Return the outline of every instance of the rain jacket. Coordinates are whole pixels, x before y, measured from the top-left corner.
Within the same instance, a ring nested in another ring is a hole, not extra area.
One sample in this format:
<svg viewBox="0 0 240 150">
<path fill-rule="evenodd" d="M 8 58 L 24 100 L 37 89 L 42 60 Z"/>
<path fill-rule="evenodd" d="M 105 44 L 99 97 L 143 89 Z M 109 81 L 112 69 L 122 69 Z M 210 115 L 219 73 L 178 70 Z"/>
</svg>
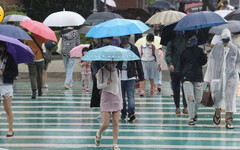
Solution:
<svg viewBox="0 0 240 150">
<path fill-rule="evenodd" d="M 64 34 L 62 34 L 62 55 L 68 57 L 70 57 L 70 51 L 76 46 L 80 45 L 80 37 L 77 31 L 73 30 Z"/>
<path fill-rule="evenodd" d="M 239 78 L 238 74 L 238 70 L 240 62 L 240 57 L 238 48 L 231 42 L 231 34 L 229 30 L 228 29 L 224 29 L 221 34 L 221 38 L 225 38 L 229 37 L 230 39 L 230 43 L 229 41 L 228 46 L 224 47 L 222 43 L 218 43 L 213 47 L 209 57 L 208 65 L 206 73 L 203 81 L 210 82 L 212 95 L 215 102 L 215 107 L 218 108 L 225 108 L 227 113 L 228 112 L 236 112 L 236 95 L 238 87 Z"/>
</svg>

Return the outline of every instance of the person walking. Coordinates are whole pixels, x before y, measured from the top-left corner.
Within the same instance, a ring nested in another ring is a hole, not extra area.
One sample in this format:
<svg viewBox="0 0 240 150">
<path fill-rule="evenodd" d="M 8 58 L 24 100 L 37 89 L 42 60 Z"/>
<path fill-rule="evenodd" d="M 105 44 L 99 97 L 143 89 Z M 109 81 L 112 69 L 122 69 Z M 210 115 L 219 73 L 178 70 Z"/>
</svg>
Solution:
<svg viewBox="0 0 240 150">
<path fill-rule="evenodd" d="M 0 100 L 3 101 L 4 108 L 7 115 L 7 118 L 9 126 L 8 134 L 5 136 L 10 137 L 11 137 L 14 135 L 13 128 L 13 116 L 11 107 L 13 94 L 13 83 L 15 78 L 18 74 L 18 68 L 16 63 L 14 59 L 7 51 L 7 47 L 5 42 L 1 41 L 0 42 L 0 97 L 1 95 Z"/>
<path fill-rule="evenodd" d="M 226 129 L 233 129 L 234 127 L 232 122 L 233 120 L 233 113 L 236 112 L 236 96 L 238 87 L 239 79 L 238 73 L 239 69 L 240 61 L 240 57 L 238 48 L 233 44 L 232 45 L 231 32 L 226 28 L 222 30 L 221 36 L 222 42 L 215 45 L 212 49 L 210 54 L 206 73 L 205 74 L 204 81 L 208 82 L 210 87 L 215 104 L 214 103 L 215 109 L 215 113 L 213 117 L 213 122 L 217 125 L 219 125 L 221 121 L 221 108 L 224 108 L 226 111 L 225 119 L 226 123 Z"/>
<path fill-rule="evenodd" d="M 135 115 L 135 95 L 134 97 L 135 91 L 135 87 L 137 76 L 138 76 L 139 81 L 144 81 L 144 76 L 141 60 L 136 60 L 138 61 L 127 61 L 119 62 L 117 66 L 118 69 L 121 70 L 121 82 L 122 94 L 123 104 L 123 108 L 121 111 L 121 119 L 124 120 L 125 120 L 128 112 L 128 121 L 132 121 L 136 118 Z M 136 55 L 140 57 L 139 51 L 138 51 L 137 47 L 133 45 L 129 42 L 131 36 L 128 35 L 120 37 L 121 42 L 119 47 L 133 51 Z M 126 95 L 127 93 L 128 109 L 125 107 L 127 106 L 126 99 Z"/>
<path fill-rule="evenodd" d="M 89 92 L 89 87 L 91 72 L 91 62 L 89 61 L 81 61 L 81 58 L 80 61 L 81 68 L 82 82 L 82 90 L 85 90 L 85 92 Z M 83 56 L 87 53 L 89 49 L 86 47 L 85 46 L 82 50 L 82 56 Z"/>
<path fill-rule="evenodd" d="M 142 44 L 140 50 L 140 54 L 143 68 L 144 74 L 144 81 L 142 81 L 141 85 L 141 89 L 140 96 L 144 96 L 145 94 L 145 90 L 146 80 L 150 80 L 151 87 L 150 92 L 150 93 L 152 96 L 155 92 L 155 86 L 154 82 L 159 80 L 158 77 L 158 71 L 162 70 L 161 69 L 160 63 L 161 64 L 158 54 L 157 50 L 153 44 L 152 43 L 154 40 L 154 35 L 150 33 L 150 34 L 147 35 L 146 39 L 146 43 Z"/>
<path fill-rule="evenodd" d="M 78 32 L 72 29 L 74 28 L 71 27 L 67 27 L 67 28 L 62 30 L 60 36 L 61 34 L 62 40 L 62 50 L 61 52 L 64 64 L 66 75 L 66 76 L 64 84 L 65 89 L 68 89 L 72 87 L 73 85 L 73 71 L 76 59 L 77 58 L 71 57 L 70 56 L 70 52 L 72 49 L 73 48 L 79 45 L 80 45 L 80 36 Z"/>
<path fill-rule="evenodd" d="M 42 96 L 42 75 L 44 64 L 43 50 L 42 49 L 40 45 L 47 42 L 48 40 L 45 39 L 33 33 L 32 32 L 31 36 L 33 40 L 25 40 L 24 43 L 25 44 L 29 46 L 32 50 L 35 56 L 34 58 L 34 62 L 32 63 L 28 63 L 29 76 L 30 78 L 32 93 L 32 99 L 35 99 L 36 97 L 36 93 L 38 89 L 38 96 Z"/>
<path fill-rule="evenodd" d="M 166 51 L 165 56 L 165 60 L 169 68 L 170 72 L 171 82 L 171 86 L 173 91 L 173 95 L 174 101 L 176 108 L 176 112 L 175 110 L 176 115 L 180 115 L 181 114 L 180 103 L 180 92 L 181 86 L 180 69 L 180 57 L 182 53 L 182 51 L 186 48 L 187 42 L 183 32 L 176 32 L 176 37 L 170 41 L 168 42 Z M 182 87 L 182 91 L 183 97 L 182 95 L 183 105 L 184 107 L 183 112 L 184 114 L 188 114 L 187 105 L 184 94 L 183 89 Z"/>
<path fill-rule="evenodd" d="M 113 143 L 112 150 L 120 150 L 120 149 L 117 144 L 118 137 L 119 131 L 119 121 L 120 111 L 122 108 L 122 102 L 121 79 L 121 75 L 118 69 L 115 68 L 118 62 L 106 62 L 106 64 L 100 69 L 99 70 L 97 74 L 97 88 L 102 90 L 101 94 L 100 107 L 102 117 L 102 121 L 103 121 L 97 133 L 96 132 L 95 142 L 96 146 L 100 146 L 101 142 L 102 133 L 106 130 L 110 122 L 111 116 L 112 113 L 113 134 Z"/>
<path fill-rule="evenodd" d="M 198 115 L 197 116 L 197 111 L 199 107 L 201 104 L 203 91 L 202 87 L 203 77 L 202 70 L 202 66 L 206 64 L 207 62 L 207 52 L 201 48 L 197 46 L 197 42 L 198 42 L 197 38 L 194 34 L 193 36 L 189 38 L 187 47 L 186 48 L 182 53 L 180 61 L 180 74 L 183 85 L 185 97 L 187 98 L 187 103 L 189 118 L 189 125 L 195 125 L 195 121 L 197 121 Z"/>
<path fill-rule="evenodd" d="M 158 92 L 161 92 L 162 86 L 162 70 L 161 70 L 158 72 L 159 80 L 155 82 L 156 88 L 157 88 Z M 157 48 L 159 58 L 161 59 L 159 60 L 162 60 L 164 56 L 163 50 L 160 48 L 158 50 Z"/>
</svg>

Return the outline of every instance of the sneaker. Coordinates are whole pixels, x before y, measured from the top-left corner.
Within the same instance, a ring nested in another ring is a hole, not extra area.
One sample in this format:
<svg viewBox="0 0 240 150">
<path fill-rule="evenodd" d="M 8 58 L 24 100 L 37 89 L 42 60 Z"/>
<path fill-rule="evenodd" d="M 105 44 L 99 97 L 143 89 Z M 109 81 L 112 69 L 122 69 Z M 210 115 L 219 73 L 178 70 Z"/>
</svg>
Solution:
<svg viewBox="0 0 240 150">
<path fill-rule="evenodd" d="M 142 91 L 141 89 L 140 96 L 144 96 L 145 95 L 145 91 L 143 89 Z"/>
<path fill-rule="evenodd" d="M 82 84 L 82 90 L 85 90 L 85 86 L 86 85 Z"/>
<path fill-rule="evenodd" d="M 161 85 L 159 84 L 157 88 L 158 92 L 161 92 Z"/>
<path fill-rule="evenodd" d="M 176 110 L 175 114 L 177 115 L 181 115 L 181 111 L 180 108 L 176 108 Z"/>
<path fill-rule="evenodd" d="M 95 139 L 95 144 L 96 146 L 100 146 L 101 142 L 101 135 L 100 137 L 97 133 Z"/>
<path fill-rule="evenodd" d="M 131 122 L 136 119 L 135 115 L 134 114 L 128 117 L 128 121 Z"/>
<path fill-rule="evenodd" d="M 89 92 L 89 89 L 87 88 L 84 90 L 87 92 Z"/>
<path fill-rule="evenodd" d="M 122 114 L 121 117 L 122 120 L 125 120 L 126 118 L 126 114 Z"/>
<path fill-rule="evenodd" d="M 113 145 L 111 150 L 120 150 L 119 146 L 115 144 Z"/>
<path fill-rule="evenodd" d="M 184 106 L 183 113 L 184 114 L 188 114 L 188 109 L 185 107 Z"/>
<path fill-rule="evenodd" d="M 48 88 L 48 85 L 46 84 L 41 87 L 43 88 Z"/>
</svg>

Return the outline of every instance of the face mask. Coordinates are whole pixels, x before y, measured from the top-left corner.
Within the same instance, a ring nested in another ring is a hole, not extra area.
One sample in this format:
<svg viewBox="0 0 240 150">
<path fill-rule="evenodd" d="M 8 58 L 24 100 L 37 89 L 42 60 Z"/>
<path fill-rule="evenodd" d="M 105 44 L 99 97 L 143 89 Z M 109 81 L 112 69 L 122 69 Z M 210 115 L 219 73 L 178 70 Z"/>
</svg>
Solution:
<svg viewBox="0 0 240 150">
<path fill-rule="evenodd" d="M 124 44 L 128 44 L 129 42 L 129 38 L 121 38 L 121 43 Z"/>
<path fill-rule="evenodd" d="M 151 42 L 148 42 L 147 40 L 146 45 L 150 46 L 148 45 L 151 45 Z"/>
<path fill-rule="evenodd" d="M 190 40 L 190 45 L 193 46 L 197 45 L 197 43 L 198 41 L 194 39 Z"/>
<path fill-rule="evenodd" d="M 112 70 L 118 65 L 115 63 L 111 64 L 110 65 L 111 70 Z"/>
<path fill-rule="evenodd" d="M 228 38 L 224 39 L 222 39 L 223 43 L 227 43 L 231 40 Z"/>
</svg>

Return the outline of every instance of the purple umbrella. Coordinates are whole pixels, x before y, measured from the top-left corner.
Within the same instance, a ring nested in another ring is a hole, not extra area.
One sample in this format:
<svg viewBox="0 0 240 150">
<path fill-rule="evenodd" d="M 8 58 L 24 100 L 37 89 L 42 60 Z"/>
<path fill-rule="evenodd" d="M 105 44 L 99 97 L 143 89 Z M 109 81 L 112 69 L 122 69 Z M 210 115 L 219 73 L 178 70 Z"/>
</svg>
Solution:
<svg viewBox="0 0 240 150">
<path fill-rule="evenodd" d="M 6 42 L 7 49 L 8 53 L 10 53 L 18 64 L 21 63 L 30 63 L 34 61 L 34 58 L 35 56 L 30 48 L 26 45 L 20 42 L 19 40 L 12 38 L 6 36 L 0 35 L 0 41 L 2 41 Z"/>
</svg>

